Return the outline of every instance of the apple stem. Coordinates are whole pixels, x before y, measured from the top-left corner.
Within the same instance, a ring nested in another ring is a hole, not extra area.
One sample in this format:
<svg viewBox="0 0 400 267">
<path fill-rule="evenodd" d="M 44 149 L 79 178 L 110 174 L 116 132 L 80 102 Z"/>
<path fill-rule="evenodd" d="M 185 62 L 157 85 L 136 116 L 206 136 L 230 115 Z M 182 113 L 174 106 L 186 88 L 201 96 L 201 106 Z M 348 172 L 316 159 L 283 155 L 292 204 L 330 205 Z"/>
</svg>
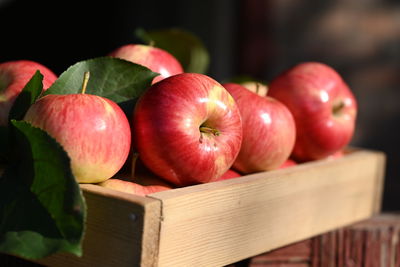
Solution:
<svg viewBox="0 0 400 267">
<path fill-rule="evenodd" d="M 332 109 L 332 111 L 334 115 L 338 115 L 340 112 L 345 106 L 344 102 L 342 101 L 340 101 L 340 102 L 334 105 Z"/>
<path fill-rule="evenodd" d="M 200 126 L 200 132 L 205 133 L 212 134 L 216 136 L 219 136 L 220 135 L 220 131 L 219 131 L 216 129 L 211 128 L 206 126 Z"/>
<path fill-rule="evenodd" d="M 149 46 L 154 47 L 155 45 L 155 41 L 154 40 L 150 40 L 149 45 Z"/>
<path fill-rule="evenodd" d="M 90 76 L 90 72 L 88 71 L 87 70 L 84 74 L 84 76 L 82 84 L 81 94 L 85 94 L 87 86 Z"/>
</svg>

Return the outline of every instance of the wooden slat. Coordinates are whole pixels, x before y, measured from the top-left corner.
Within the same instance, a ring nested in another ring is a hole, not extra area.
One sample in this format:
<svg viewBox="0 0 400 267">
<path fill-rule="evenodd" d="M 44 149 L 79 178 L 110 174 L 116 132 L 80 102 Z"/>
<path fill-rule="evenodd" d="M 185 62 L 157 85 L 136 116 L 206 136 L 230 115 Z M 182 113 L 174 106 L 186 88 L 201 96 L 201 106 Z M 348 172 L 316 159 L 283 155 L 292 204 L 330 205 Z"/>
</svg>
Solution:
<svg viewBox="0 0 400 267">
<path fill-rule="evenodd" d="M 382 152 L 374 152 L 377 153 L 376 162 L 377 168 L 375 168 L 375 173 L 370 175 L 372 175 L 376 178 L 375 180 L 375 184 L 374 197 L 373 195 L 374 201 L 374 214 L 378 214 L 381 210 L 383 194 L 384 186 L 384 179 L 386 172 L 386 157 L 384 153 Z M 367 153 L 373 152 L 371 151 L 363 151 Z"/>
<path fill-rule="evenodd" d="M 398 260 L 400 257 L 399 245 L 400 231 L 400 214 L 390 213 L 392 214 L 382 214 L 375 216 L 368 220 L 363 221 L 345 228 L 342 228 L 314 238 L 311 240 L 313 244 L 312 261 L 311 267 L 336 267 L 349 266 L 370 267 L 383 266 L 394 267 L 400 266 Z"/>
<path fill-rule="evenodd" d="M 329 231 L 369 217 L 379 209 L 385 159 L 383 153 L 367 151 L 355 151 L 339 159 L 317 161 L 299 165 L 291 168 L 246 176 L 236 179 L 155 193 L 150 196 L 162 202 L 162 219 L 160 233 L 159 266 L 208 266 L 221 266 Z"/>
<path fill-rule="evenodd" d="M 340 267 L 349 266 L 375 267 L 379 266 L 396 267 L 400 266 L 399 262 L 400 256 L 400 213 L 396 212 L 379 214 L 368 219 L 355 224 L 326 233 L 313 238 L 309 239 L 253 257 L 248 260 L 241 265 L 242 262 L 233 264 L 229 267 L 270 267 L 285 266 L 290 267 L 303 265 L 309 267 Z"/>
<path fill-rule="evenodd" d="M 311 261 L 312 245 L 311 239 L 307 239 L 307 240 L 295 243 L 272 251 L 268 253 L 264 253 L 255 257 L 251 258 L 249 262 L 248 267 L 260 267 L 267 266 L 265 267 L 282 266 L 288 266 L 292 267 L 299 266 L 309 266 Z"/>
<path fill-rule="evenodd" d="M 363 255 L 360 265 L 364 267 L 385 266 L 400 266 L 398 261 L 400 258 L 400 251 L 396 251 L 400 248 L 399 237 L 400 239 L 400 214 L 393 213 L 389 214 L 382 214 L 371 219 L 352 226 L 348 231 L 361 231 L 364 236 L 364 243 L 354 243 L 354 246 L 362 247 Z"/>
<path fill-rule="evenodd" d="M 39 263 L 49 266 L 71 267 L 88 266 L 105 267 L 116 266 L 120 267 L 127 266 L 131 267 L 136 266 L 150 267 L 157 266 L 157 259 L 161 206 L 159 201 L 153 199 L 136 196 L 131 194 L 123 193 L 95 185 L 81 185 L 88 206 L 87 229 L 83 246 L 84 256 L 80 258 L 67 254 L 58 254 L 39 261 Z"/>
</svg>

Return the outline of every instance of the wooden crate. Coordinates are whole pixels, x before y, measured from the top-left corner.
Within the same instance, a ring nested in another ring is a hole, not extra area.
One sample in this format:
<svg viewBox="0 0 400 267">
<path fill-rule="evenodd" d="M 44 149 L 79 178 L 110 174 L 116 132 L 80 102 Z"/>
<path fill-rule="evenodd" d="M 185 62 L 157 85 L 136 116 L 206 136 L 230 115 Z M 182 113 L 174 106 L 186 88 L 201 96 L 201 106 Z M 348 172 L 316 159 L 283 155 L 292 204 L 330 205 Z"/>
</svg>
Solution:
<svg viewBox="0 0 400 267">
<path fill-rule="evenodd" d="M 240 178 L 170 190 L 142 197 L 119 192 L 93 185 L 81 185 L 89 208 L 83 258 L 79 258 L 68 254 L 58 254 L 37 262 L 50 266 L 164 266 L 168 267 L 189 266 L 222 266 L 335 229 L 368 218 L 380 210 L 385 158 L 384 153 L 365 150 L 353 150 L 341 158 L 315 161 L 284 169 L 244 176 Z"/>
</svg>

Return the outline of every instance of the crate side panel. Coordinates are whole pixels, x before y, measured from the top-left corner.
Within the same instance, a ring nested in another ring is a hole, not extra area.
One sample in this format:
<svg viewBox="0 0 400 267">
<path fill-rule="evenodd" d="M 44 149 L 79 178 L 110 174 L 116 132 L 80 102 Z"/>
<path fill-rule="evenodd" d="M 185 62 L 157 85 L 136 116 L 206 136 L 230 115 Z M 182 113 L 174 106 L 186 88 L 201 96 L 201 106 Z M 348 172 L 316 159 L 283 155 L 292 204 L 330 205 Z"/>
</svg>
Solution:
<svg viewBox="0 0 400 267">
<path fill-rule="evenodd" d="M 327 160 L 301 165 L 288 169 L 252 175 L 233 180 L 157 193 L 151 196 L 162 200 L 163 210 L 160 237 L 159 266 L 221 266 L 311 237 L 369 217 L 376 211 L 377 191 L 381 180 L 382 154 L 368 151 L 357 151 L 336 160 Z"/>
<path fill-rule="evenodd" d="M 59 253 L 39 261 L 39 263 L 49 266 L 119 266 L 157 266 L 157 261 L 158 243 L 161 206 L 160 201 L 119 192 L 109 189 L 100 187 L 96 185 L 83 185 L 83 190 L 88 208 L 86 231 L 83 246 L 83 255 L 81 258 L 65 253 Z"/>
</svg>

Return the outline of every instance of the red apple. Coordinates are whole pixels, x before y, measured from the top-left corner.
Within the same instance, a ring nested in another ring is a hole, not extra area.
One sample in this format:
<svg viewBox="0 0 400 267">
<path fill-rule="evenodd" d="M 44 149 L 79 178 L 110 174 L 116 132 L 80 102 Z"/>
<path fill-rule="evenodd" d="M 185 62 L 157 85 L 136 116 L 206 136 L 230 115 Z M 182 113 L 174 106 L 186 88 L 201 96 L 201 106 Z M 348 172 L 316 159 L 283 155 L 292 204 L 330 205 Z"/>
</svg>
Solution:
<svg viewBox="0 0 400 267">
<path fill-rule="evenodd" d="M 43 76 L 43 90 L 46 90 L 58 77 L 50 70 L 46 67 L 34 61 L 22 60 L 17 61 L 13 61 L 5 62 L 0 64 L 0 125 L 4 126 L 8 124 L 8 120 L 9 112 L 15 100 L 22 90 L 28 81 L 30 80 L 37 70 L 39 70 Z"/>
<path fill-rule="evenodd" d="M 72 171 L 76 179 L 80 183 L 97 183 L 108 179 L 118 172 L 126 160 L 130 149 L 131 141 L 131 135 L 129 122 L 123 111 L 117 104 L 110 100 L 99 96 L 81 93 L 83 94 L 55 95 L 47 95 L 37 100 L 29 109 L 26 114 L 24 119 L 33 125 L 42 129 L 59 142 L 63 147 L 71 159 L 71 165 Z"/>
<path fill-rule="evenodd" d="M 135 168 L 134 171 L 130 173 L 120 171 L 116 176 L 112 177 L 117 179 L 126 181 L 133 182 L 140 185 L 145 186 L 159 185 L 164 186 L 170 188 L 174 187 L 173 186 L 161 178 L 157 176 L 153 173 L 146 167 L 142 164 L 141 164 L 140 160 L 135 164 Z"/>
<path fill-rule="evenodd" d="M 146 196 L 146 195 L 158 192 L 168 190 L 173 188 L 165 184 L 161 184 L 157 185 L 156 184 L 150 185 L 143 185 L 136 183 L 113 178 L 102 182 L 97 185 L 115 190 L 127 193 L 129 193 L 141 196 Z"/>
<path fill-rule="evenodd" d="M 131 181 L 141 185 L 144 186 L 161 186 L 171 188 L 173 188 L 173 186 L 162 179 L 156 176 L 151 173 L 147 174 L 139 174 L 134 177 Z"/>
<path fill-rule="evenodd" d="M 135 165 L 134 170 L 129 176 L 129 181 L 145 186 L 156 185 L 161 185 L 166 186 L 172 188 L 173 186 L 169 183 L 156 175 L 152 172 L 142 163 L 140 159 L 138 159 Z M 124 176 L 127 177 L 127 175 Z"/>
<path fill-rule="evenodd" d="M 337 159 L 343 157 L 345 154 L 343 150 L 340 150 L 338 151 L 333 154 L 327 157 L 330 159 Z"/>
<path fill-rule="evenodd" d="M 270 83 L 268 95 L 277 99 L 285 104 L 293 114 L 296 123 L 297 135 L 293 156 L 296 160 L 303 161 L 313 160 L 323 158 L 333 154 L 347 145 L 350 141 L 353 135 L 357 110 L 357 104 L 353 95 L 348 86 L 334 69 L 324 64 L 315 62 L 305 62 L 297 65 L 288 70 L 277 77 Z"/>
<path fill-rule="evenodd" d="M 228 170 L 220 177 L 215 180 L 215 181 L 219 181 L 226 180 L 234 178 L 241 177 L 242 175 L 235 171 L 231 169 Z"/>
<path fill-rule="evenodd" d="M 295 140 L 295 124 L 292 116 L 289 110 L 280 102 L 270 97 L 262 97 L 238 84 L 232 83 L 222 84 L 235 100 L 239 108 L 241 114 L 243 126 L 243 139 L 241 148 L 238 156 L 233 165 L 234 169 L 246 174 L 251 173 L 276 169 L 288 158 L 292 151 Z"/>
<path fill-rule="evenodd" d="M 192 73 L 185 73 L 169 77 L 155 84 L 144 93 L 137 103 L 133 116 L 133 134 L 134 146 L 143 162 L 152 172 L 177 186 L 182 186 L 213 181 L 226 172 L 231 166 L 239 151 L 242 138 L 242 125 L 239 111 L 232 96 L 216 81 L 205 75 Z"/>
<path fill-rule="evenodd" d="M 130 61 L 134 63 L 142 65 L 148 68 L 154 72 L 161 74 L 153 79 L 153 84 L 163 79 L 173 75 L 183 73 L 183 69 L 181 65 L 176 58 L 166 51 L 162 49 L 151 46 L 146 45 L 134 44 L 128 44 L 118 48 L 109 54 L 110 56 L 119 58 Z"/>
<path fill-rule="evenodd" d="M 296 161 L 295 161 L 291 159 L 288 159 L 278 168 L 281 169 L 297 165 Z"/>
</svg>

